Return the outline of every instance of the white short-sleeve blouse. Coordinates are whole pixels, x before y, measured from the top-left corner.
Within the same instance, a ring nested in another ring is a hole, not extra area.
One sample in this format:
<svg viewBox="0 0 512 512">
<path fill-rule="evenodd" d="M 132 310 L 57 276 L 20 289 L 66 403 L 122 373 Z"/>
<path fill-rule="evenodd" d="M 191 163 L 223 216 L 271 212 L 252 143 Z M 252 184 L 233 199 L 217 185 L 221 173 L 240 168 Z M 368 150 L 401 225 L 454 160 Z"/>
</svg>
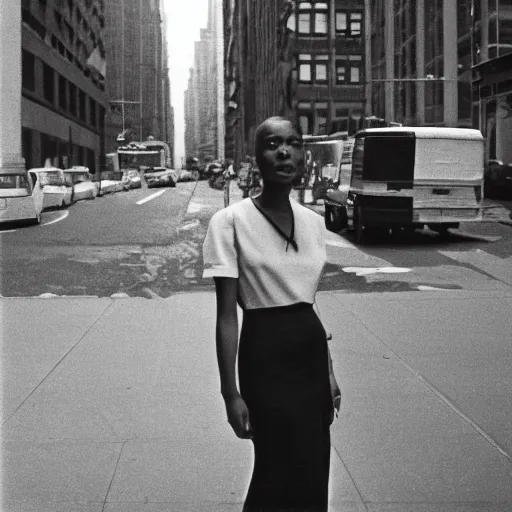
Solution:
<svg viewBox="0 0 512 512">
<path fill-rule="evenodd" d="M 285 306 L 301 302 L 313 304 L 320 279 L 326 262 L 325 227 L 322 217 L 290 198 L 294 218 L 297 252 L 287 241 L 270 223 L 257 208 L 249 197 L 237 203 L 215 213 L 211 219 L 203 246 L 203 254 L 204 266 L 203 277 L 225 277 L 238 278 L 239 305 L 244 309 L 252 309 Z"/>
</svg>

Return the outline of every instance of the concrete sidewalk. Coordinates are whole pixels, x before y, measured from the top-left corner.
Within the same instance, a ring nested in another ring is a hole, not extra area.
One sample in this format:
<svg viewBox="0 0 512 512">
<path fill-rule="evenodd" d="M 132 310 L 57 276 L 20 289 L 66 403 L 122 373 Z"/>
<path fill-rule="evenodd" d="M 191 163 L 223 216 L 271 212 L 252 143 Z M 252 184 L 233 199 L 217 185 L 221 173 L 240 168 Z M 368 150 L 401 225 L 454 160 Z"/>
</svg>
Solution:
<svg viewBox="0 0 512 512">
<path fill-rule="evenodd" d="M 227 423 L 219 388 L 214 342 L 215 296 L 211 293 L 179 294 L 164 300 L 130 299 L 0 299 L 3 334 L 2 374 L 3 384 L 2 512 L 239 512 L 251 473 L 252 451 L 250 442 L 237 440 Z M 343 396 L 342 413 L 332 426 L 331 512 L 446 512 L 451 511 L 508 512 L 512 511 L 512 344 L 512 292 L 444 292 L 364 294 L 322 293 L 317 296 L 324 322 L 335 338 L 329 344 Z"/>
</svg>

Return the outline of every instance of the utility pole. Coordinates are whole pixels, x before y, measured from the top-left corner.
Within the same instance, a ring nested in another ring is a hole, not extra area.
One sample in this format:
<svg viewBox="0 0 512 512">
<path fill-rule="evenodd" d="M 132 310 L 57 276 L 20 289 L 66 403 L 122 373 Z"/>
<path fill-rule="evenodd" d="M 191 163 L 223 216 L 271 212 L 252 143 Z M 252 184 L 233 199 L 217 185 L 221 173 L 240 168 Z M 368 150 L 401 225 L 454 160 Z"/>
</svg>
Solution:
<svg viewBox="0 0 512 512">
<path fill-rule="evenodd" d="M 139 139 L 141 143 L 143 140 L 143 116 L 142 93 L 142 86 L 143 82 L 142 78 L 143 60 L 143 30 L 142 25 L 143 15 L 142 17 L 143 0 L 139 0 L 139 36 L 140 40 L 139 69 L 139 119 L 140 123 L 139 132 Z"/>
</svg>

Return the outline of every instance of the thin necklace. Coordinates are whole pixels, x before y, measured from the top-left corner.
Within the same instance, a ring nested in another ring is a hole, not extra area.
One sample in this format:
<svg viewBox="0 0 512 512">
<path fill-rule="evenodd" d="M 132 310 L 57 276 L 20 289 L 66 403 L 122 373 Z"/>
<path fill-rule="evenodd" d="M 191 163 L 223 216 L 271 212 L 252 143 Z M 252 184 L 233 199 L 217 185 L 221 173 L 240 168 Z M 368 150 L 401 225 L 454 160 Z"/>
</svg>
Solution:
<svg viewBox="0 0 512 512">
<path fill-rule="evenodd" d="M 297 253 L 298 251 L 298 246 L 294 238 L 295 232 L 295 223 L 293 211 L 293 208 L 291 208 L 292 216 L 292 224 L 290 236 L 286 235 L 281 229 L 266 213 L 254 200 L 251 196 L 252 202 L 256 208 L 274 228 L 287 242 L 286 249 L 287 253 L 290 243 Z"/>
</svg>

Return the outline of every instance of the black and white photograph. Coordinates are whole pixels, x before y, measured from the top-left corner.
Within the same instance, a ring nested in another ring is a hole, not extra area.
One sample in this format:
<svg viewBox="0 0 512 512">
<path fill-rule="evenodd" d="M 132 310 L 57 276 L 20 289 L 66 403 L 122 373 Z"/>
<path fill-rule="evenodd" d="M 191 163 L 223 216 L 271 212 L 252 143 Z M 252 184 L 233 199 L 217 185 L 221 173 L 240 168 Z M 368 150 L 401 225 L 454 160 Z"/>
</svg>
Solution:
<svg viewBox="0 0 512 512">
<path fill-rule="evenodd" d="M 0 512 L 512 512 L 512 0 L 0 0 Z"/>
</svg>

